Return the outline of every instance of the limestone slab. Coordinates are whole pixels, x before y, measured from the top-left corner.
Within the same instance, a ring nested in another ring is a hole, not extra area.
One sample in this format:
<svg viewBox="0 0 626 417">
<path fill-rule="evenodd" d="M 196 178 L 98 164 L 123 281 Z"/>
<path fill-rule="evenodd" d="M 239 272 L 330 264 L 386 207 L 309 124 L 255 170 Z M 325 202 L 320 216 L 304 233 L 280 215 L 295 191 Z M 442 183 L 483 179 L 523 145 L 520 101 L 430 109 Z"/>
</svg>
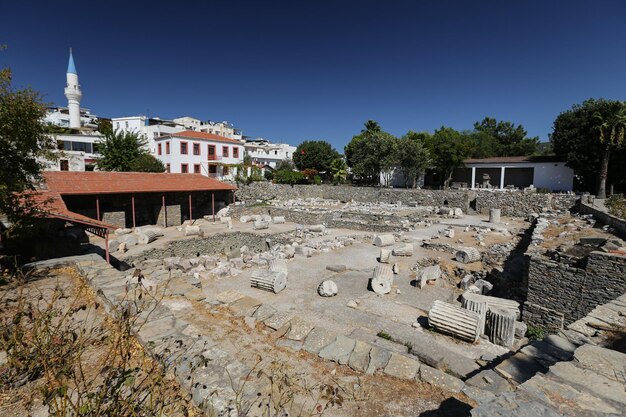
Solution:
<svg viewBox="0 0 626 417">
<path fill-rule="evenodd" d="M 294 313 L 286 311 L 281 311 L 283 312 L 278 312 L 273 315 L 264 321 L 265 325 L 274 330 L 278 330 L 282 328 L 289 323 L 290 320 L 294 317 Z"/>
<path fill-rule="evenodd" d="M 357 340 L 353 351 L 349 359 L 348 364 L 353 370 L 361 372 L 365 372 L 367 370 L 370 360 L 370 353 L 372 346 L 364 342 Z"/>
<path fill-rule="evenodd" d="M 229 305 L 229 309 L 237 316 L 247 317 L 252 316 L 261 305 L 263 303 L 259 300 L 248 296 L 244 296 L 236 301 Z"/>
<path fill-rule="evenodd" d="M 520 352 L 532 357 L 543 365 L 547 367 L 559 361 L 569 360 L 572 358 L 572 354 L 564 351 L 547 342 L 541 341 L 535 341 L 530 344 L 522 348 Z"/>
<path fill-rule="evenodd" d="M 565 381 L 582 386 L 586 389 L 601 397 L 626 405 L 626 395 L 624 391 L 624 385 L 592 371 L 588 369 L 581 368 L 574 365 L 573 362 L 559 362 L 551 367 L 549 373 L 558 377 Z"/>
<path fill-rule="evenodd" d="M 337 334 L 324 328 L 320 327 L 316 327 L 310 332 L 306 338 L 304 343 L 303 348 L 306 351 L 314 354 L 318 354 L 322 349 L 333 342 L 337 338 Z"/>
<path fill-rule="evenodd" d="M 591 345 L 584 345 L 575 350 L 574 357 L 582 367 L 593 371 L 615 381 L 620 382 L 626 385 L 626 354 L 613 350 Z"/>
<path fill-rule="evenodd" d="M 340 364 L 347 364 L 353 349 L 354 349 L 356 343 L 355 340 L 339 335 L 334 341 L 320 350 L 319 355 L 321 358 L 337 362 Z"/>
<path fill-rule="evenodd" d="M 268 304 L 263 304 L 254 312 L 253 317 L 255 318 L 259 321 L 263 321 L 269 318 L 276 313 L 277 310 L 275 308 Z"/>
<path fill-rule="evenodd" d="M 217 301 L 218 301 L 223 304 L 230 304 L 238 300 L 243 297 L 244 297 L 244 295 L 234 290 L 229 290 L 218 294 L 216 296 Z"/>
<path fill-rule="evenodd" d="M 522 383 L 531 378 L 538 372 L 546 370 L 543 366 L 539 364 L 536 360 L 529 356 L 522 353 L 517 353 L 499 364 L 495 367 L 496 372 L 505 378 L 520 383 Z"/>
<path fill-rule="evenodd" d="M 501 376 L 492 370 L 486 369 L 473 376 L 465 381 L 465 384 L 476 387 L 494 394 L 500 394 L 500 393 L 512 390 L 511 385 Z"/>
<path fill-rule="evenodd" d="M 288 339 L 296 341 L 303 341 L 311 331 L 314 327 L 312 324 L 299 317 L 294 317 L 290 322 L 290 329 L 286 336 Z"/>
<path fill-rule="evenodd" d="M 393 353 L 391 356 L 387 365 L 384 369 L 384 373 L 391 376 L 401 379 L 410 380 L 414 379 L 420 369 L 420 363 L 419 361 L 397 353 Z"/>
<path fill-rule="evenodd" d="M 370 361 L 366 371 L 367 374 L 374 374 L 378 370 L 384 369 L 387 365 L 391 357 L 392 353 L 390 350 L 375 346 L 370 350 Z"/>
<path fill-rule="evenodd" d="M 420 369 L 420 378 L 424 381 L 434 386 L 439 387 L 447 391 L 455 393 L 459 393 L 465 384 L 459 379 L 447 374 L 442 371 L 429 366 L 421 364 Z"/>
</svg>

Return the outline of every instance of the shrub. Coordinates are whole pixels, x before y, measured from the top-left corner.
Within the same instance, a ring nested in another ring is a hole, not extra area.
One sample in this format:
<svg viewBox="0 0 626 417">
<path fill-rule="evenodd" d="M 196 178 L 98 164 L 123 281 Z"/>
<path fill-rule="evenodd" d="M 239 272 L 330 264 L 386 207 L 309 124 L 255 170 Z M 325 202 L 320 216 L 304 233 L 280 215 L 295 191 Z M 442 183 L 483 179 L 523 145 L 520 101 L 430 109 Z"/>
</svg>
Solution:
<svg viewBox="0 0 626 417">
<path fill-rule="evenodd" d="M 274 177 L 274 175 L 272 171 L 266 170 L 264 174 L 265 179 L 268 181 L 272 181 Z"/>
<path fill-rule="evenodd" d="M 281 184 L 289 184 L 293 185 L 301 182 L 304 180 L 304 176 L 301 172 L 284 170 L 279 171 L 275 172 L 274 177 L 275 182 Z"/>
<path fill-rule="evenodd" d="M 313 180 L 314 184 L 319 185 L 321 185 L 322 181 L 321 176 L 317 175 L 316 174 L 313 178 Z"/>
<path fill-rule="evenodd" d="M 544 329 L 538 327 L 532 326 L 528 326 L 527 328 L 526 335 L 531 341 L 534 340 L 541 340 L 545 337 L 545 333 Z"/>
<path fill-rule="evenodd" d="M 622 219 L 626 219 L 626 201 L 623 194 L 613 194 L 606 200 L 605 204 L 610 214 L 617 217 Z"/>
</svg>

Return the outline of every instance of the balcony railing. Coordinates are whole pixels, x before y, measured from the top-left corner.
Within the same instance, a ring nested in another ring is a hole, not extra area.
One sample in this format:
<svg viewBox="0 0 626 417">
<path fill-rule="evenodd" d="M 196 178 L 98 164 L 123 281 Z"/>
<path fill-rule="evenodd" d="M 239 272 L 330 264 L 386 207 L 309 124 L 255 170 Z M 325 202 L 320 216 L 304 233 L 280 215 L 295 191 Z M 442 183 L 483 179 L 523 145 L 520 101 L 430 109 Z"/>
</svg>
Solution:
<svg viewBox="0 0 626 417">
<path fill-rule="evenodd" d="M 223 158 L 221 156 L 217 155 L 208 155 L 208 156 L 207 160 L 212 161 L 219 161 Z"/>
</svg>

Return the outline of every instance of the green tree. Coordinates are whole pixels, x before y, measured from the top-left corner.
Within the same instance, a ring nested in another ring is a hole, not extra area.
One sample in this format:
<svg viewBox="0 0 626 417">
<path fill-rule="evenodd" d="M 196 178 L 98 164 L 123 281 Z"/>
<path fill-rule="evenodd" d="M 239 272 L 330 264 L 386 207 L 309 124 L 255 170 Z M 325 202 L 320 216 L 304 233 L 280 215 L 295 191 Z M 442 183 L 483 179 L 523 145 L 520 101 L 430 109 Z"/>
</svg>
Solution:
<svg viewBox="0 0 626 417">
<path fill-rule="evenodd" d="M 111 120 L 106 118 L 98 118 L 97 123 L 97 131 L 103 135 L 105 135 L 113 133 L 113 126 Z"/>
<path fill-rule="evenodd" d="M 346 163 L 352 169 L 352 173 L 361 180 L 371 184 L 379 184 L 381 172 L 388 170 L 395 155 L 395 146 L 394 145 L 395 137 L 386 132 L 382 131 L 377 123 L 371 120 L 365 123 L 365 127 L 360 134 L 354 136 L 345 148 Z"/>
<path fill-rule="evenodd" d="M 338 157 L 332 162 L 331 167 L 331 171 L 333 183 L 336 184 L 342 183 L 346 181 L 348 173 L 347 168 L 348 168 L 346 163 L 342 157 Z"/>
<path fill-rule="evenodd" d="M 320 172 L 329 172 L 332 161 L 339 156 L 337 152 L 327 141 L 303 141 L 296 149 L 293 155 L 293 161 L 298 169 L 302 170 L 307 169 L 314 169 Z"/>
<path fill-rule="evenodd" d="M 444 179 L 444 188 L 448 188 L 453 173 L 455 169 L 462 166 L 464 161 L 470 154 L 472 147 L 471 139 L 467 136 L 451 128 L 442 126 L 426 141 L 429 152 L 431 156 L 434 167 Z"/>
<path fill-rule="evenodd" d="M 280 161 L 277 165 L 275 169 L 275 171 L 286 170 L 291 171 L 295 170 L 295 167 L 292 160 L 290 159 L 285 159 Z"/>
<path fill-rule="evenodd" d="M 99 169 L 106 171 L 132 171 L 131 164 L 139 157 L 148 153 L 145 147 L 146 141 L 135 132 L 110 131 L 106 133 L 102 141 L 98 142 L 98 148 L 100 155 L 96 162 Z"/>
<path fill-rule="evenodd" d="M 600 168 L 598 182 L 598 192 L 597 194 L 599 198 L 606 198 L 606 182 L 608 174 L 608 166 L 612 150 L 622 147 L 624 143 L 624 138 L 626 126 L 626 103 L 619 101 L 605 101 L 593 115 L 593 119 L 596 125 L 599 141 L 602 146 L 602 151 Z"/>
<path fill-rule="evenodd" d="M 301 172 L 297 171 L 285 170 L 281 170 L 274 173 L 274 182 L 281 184 L 288 184 L 293 185 L 297 183 L 301 182 L 305 180 L 304 176 Z"/>
<path fill-rule="evenodd" d="M 162 162 L 153 156 L 149 154 L 141 154 L 132 161 L 129 165 L 129 170 L 135 172 L 148 172 L 161 173 L 165 171 L 165 167 Z"/>
<path fill-rule="evenodd" d="M 622 117 L 618 116 L 623 112 L 624 102 L 601 99 L 588 99 L 582 103 L 573 105 L 571 109 L 564 111 L 555 119 L 550 137 L 555 154 L 563 157 L 567 161 L 567 165 L 575 171 L 576 189 L 583 191 L 590 191 L 600 195 L 601 182 L 613 184 L 618 189 L 626 190 L 626 148 L 620 144 L 619 133 L 621 123 L 615 123 Z M 612 124 L 616 125 L 615 135 L 611 139 L 611 129 L 607 127 Z M 602 178 L 602 167 L 606 163 L 606 178 Z M 601 141 L 600 134 L 605 136 Z M 605 127 L 601 128 L 604 123 Z"/>
<path fill-rule="evenodd" d="M 426 132 L 418 132 L 410 131 L 397 141 L 397 162 L 402 172 L 405 179 L 405 187 L 408 187 L 408 181 L 412 178 L 412 188 L 416 188 L 418 180 L 425 171 L 431 164 L 430 154 L 424 142 L 431 136 Z"/>
<path fill-rule="evenodd" d="M 493 137 L 499 146 L 493 149 L 493 156 L 519 156 L 532 155 L 536 153 L 539 141 L 539 137 L 527 138 L 527 132 L 522 125 L 516 125 L 507 121 L 498 121 L 494 118 L 486 117 L 480 122 L 476 122 L 474 125 L 475 132 L 483 133 Z M 477 137 L 484 140 L 486 136 L 482 135 Z M 490 143 L 489 146 L 494 146 Z"/>
<path fill-rule="evenodd" d="M 55 142 L 46 132 L 46 128 L 41 121 L 46 116 L 46 107 L 39 93 L 29 88 L 23 89 L 15 89 L 12 85 L 12 75 L 9 68 L 0 69 L 0 212 L 4 213 L 12 223 L 16 224 L 23 220 L 28 219 L 35 207 L 35 203 L 29 196 L 28 190 L 34 190 L 37 182 L 41 180 L 41 173 L 46 165 L 45 160 L 52 162 L 56 160 L 56 156 L 54 152 Z"/>
</svg>

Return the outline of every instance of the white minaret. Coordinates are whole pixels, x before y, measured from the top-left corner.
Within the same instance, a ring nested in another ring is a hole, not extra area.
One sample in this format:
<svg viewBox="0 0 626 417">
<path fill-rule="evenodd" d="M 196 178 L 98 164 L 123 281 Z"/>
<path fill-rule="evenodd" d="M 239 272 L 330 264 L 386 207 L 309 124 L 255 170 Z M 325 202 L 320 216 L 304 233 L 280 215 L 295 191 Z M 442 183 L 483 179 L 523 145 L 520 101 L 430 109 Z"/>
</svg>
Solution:
<svg viewBox="0 0 626 417">
<path fill-rule="evenodd" d="M 81 127 L 80 110 L 80 101 L 82 97 L 82 93 L 78 82 L 78 78 L 72 54 L 71 47 L 70 49 L 69 62 L 66 76 L 67 82 L 65 90 L 65 95 L 68 100 L 68 105 L 70 120 L 69 127 L 73 129 L 78 129 Z"/>
</svg>

